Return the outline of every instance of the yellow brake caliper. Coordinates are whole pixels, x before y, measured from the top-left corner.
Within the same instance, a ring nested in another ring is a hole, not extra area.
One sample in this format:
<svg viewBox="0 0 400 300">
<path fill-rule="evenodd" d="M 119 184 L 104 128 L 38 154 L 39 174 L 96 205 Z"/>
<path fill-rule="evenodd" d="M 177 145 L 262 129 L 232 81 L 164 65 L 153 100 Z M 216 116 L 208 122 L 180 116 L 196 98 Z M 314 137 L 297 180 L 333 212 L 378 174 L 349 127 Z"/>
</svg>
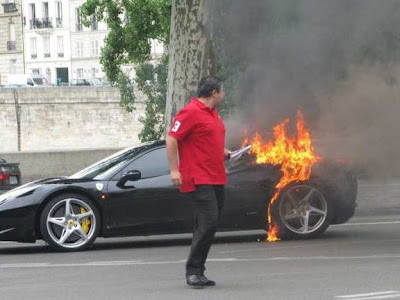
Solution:
<svg viewBox="0 0 400 300">
<path fill-rule="evenodd" d="M 83 220 L 81 225 L 82 229 L 85 233 L 88 233 L 90 228 L 90 220 L 91 219 L 87 218 Z M 81 214 L 86 212 L 85 208 L 81 207 L 80 208 L 80 212 Z"/>
</svg>

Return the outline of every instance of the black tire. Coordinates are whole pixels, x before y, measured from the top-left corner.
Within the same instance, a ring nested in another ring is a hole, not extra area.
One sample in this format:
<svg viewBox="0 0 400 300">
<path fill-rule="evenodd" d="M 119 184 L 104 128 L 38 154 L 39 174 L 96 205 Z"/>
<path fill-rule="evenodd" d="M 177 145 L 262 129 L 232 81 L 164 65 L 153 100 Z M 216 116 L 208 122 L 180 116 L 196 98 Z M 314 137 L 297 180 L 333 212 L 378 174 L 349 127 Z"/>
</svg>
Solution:
<svg viewBox="0 0 400 300">
<path fill-rule="evenodd" d="M 306 182 L 296 182 L 290 184 L 282 190 L 277 200 L 270 207 L 272 214 L 273 223 L 278 227 L 278 237 L 281 239 L 307 239 L 317 237 L 326 231 L 330 224 L 331 217 L 333 213 L 332 202 L 328 197 L 327 188 L 319 182 L 311 181 Z M 305 204 L 306 196 L 310 193 L 310 203 Z M 298 207 L 292 204 L 298 202 Z M 309 217 L 306 221 L 307 212 Z M 304 225 L 307 221 L 308 226 Z"/>
<path fill-rule="evenodd" d="M 98 235 L 100 228 L 100 215 L 98 210 L 92 201 L 83 195 L 70 193 L 66 193 L 55 197 L 48 202 L 41 213 L 40 220 L 40 229 L 43 238 L 51 248 L 57 251 L 71 252 L 84 250 L 90 247 Z M 71 212 L 67 212 L 67 204 L 69 205 Z"/>
</svg>

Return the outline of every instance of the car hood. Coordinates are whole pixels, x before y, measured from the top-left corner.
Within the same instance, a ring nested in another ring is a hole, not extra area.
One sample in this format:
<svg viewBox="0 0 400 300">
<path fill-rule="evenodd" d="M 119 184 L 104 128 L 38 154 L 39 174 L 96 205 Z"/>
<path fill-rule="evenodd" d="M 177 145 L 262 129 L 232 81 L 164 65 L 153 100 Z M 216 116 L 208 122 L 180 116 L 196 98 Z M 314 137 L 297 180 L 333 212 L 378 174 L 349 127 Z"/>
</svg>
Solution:
<svg viewBox="0 0 400 300">
<path fill-rule="evenodd" d="M 14 191 L 21 190 L 21 189 L 38 187 L 44 185 L 68 184 L 79 183 L 92 181 L 93 180 L 83 179 L 71 179 L 66 176 L 61 176 L 59 177 L 55 177 L 45 178 L 33 181 L 20 186 L 8 192 Z"/>
<path fill-rule="evenodd" d="M 33 181 L 18 187 L 6 192 L 0 195 L 0 205 L 4 200 L 19 197 L 27 193 L 31 193 L 38 188 L 42 186 L 45 186 L 61 184 L 69 184 L 87 182 L 92 181 L 85 179 L 71 179 L 67 177 L 52 177 L 50 178 L 45 178 Z"/>
</svg>

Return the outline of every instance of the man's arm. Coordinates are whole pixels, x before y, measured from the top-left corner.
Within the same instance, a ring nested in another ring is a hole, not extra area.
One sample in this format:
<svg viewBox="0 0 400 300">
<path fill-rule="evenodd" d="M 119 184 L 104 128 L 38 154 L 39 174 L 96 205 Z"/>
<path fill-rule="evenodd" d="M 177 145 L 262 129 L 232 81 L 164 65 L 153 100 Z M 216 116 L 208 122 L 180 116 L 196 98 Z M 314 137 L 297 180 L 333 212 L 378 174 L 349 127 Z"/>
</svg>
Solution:
<svg viewBox="0 0 400 300">
<path fill-rule="evenodd" d="M 173 137 L 169 135 L 167 135 L 166 140 L 166 144 L 167 156 L 169 164 L 170 169 L 171 181 L 172 181 L 174 185 L 181 185 L 182 181 L 180 173 L 178 167 L 177 156 L 178 158 L 178 144 L 177 140 Z"/>
</svg>

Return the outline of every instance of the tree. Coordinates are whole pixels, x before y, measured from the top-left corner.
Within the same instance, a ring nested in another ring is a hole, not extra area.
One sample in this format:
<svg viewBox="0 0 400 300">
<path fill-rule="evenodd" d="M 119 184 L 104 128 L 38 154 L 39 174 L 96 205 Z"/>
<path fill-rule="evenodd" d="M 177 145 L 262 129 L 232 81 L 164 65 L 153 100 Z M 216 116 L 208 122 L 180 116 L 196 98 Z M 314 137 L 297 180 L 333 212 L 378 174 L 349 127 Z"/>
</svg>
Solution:
<svg viewBox="0 0 400 300">
<path fill-rule="evenodd" d="M 167 94 L 160 92 L 163 84 L 160 80 L 164 80 L 166 86 L 166 77 L 162 73 L 168 63 L 167 57 L 162 59 L 160 65 L 155 67 L 153 71 L 148 72 L 151 68 L 149 62 L 151 58 L 151 40 L 157 40 L 167 45 L 169 41 L 171 9 L 171 0 L 87 0 L 82 7 L 82 13 L 85 25 L 89 26 L 93 17 L 98 21 L 105 21 L 109 28 L 109 33 L 105 40 L 105 44 L 101 51 L 100 61 L 106 74 L 107 79 L 114 85 L 118 86 L 121 96 L 121 106 L 130 112 L 134 110 L 135 96 L 135 86 L 147 96 L 146 105 L 146 116 L 140 119 L 145 127 L 139 136 L 142 141 L 161 138 L 160 128 L 163 124 L 163 117 L 165 109 L 165 100 L 160 99 Z M 124 66 L 135 63 L 138 71 L 135 80 L 124 71 Z M 150 132 L 152 127 L 154 131 Z"/>
<path fill-rule="evenodd" d="M 140 119 L 144 126 L 143 130 L 139 135 L 139 139 L 142 141 L 150 141 L 160 139 L 163 135 L 165 130 L 164 123 L 165 109 L 166 105 L 167 79 L 168 57 L 164 56 L 156 67 L 150 63 L 142 64 L 136 69 L 137 77 L 137 81 L 138 88 L 147 96 L 145 109 L 146 115 Z"/>
<path fill-rule="evenodd" d="M 169 50 L 170 56 L 168 75 L 167 101 L 165 122 L 167 128 L 169 128 L 172 118 L 181 107 L 187 102 L 189 98 L 195 94 L 198 83 L 201 77 L 212 74 L 216 75 L 216 61 L 213 49 L 211 32 L 210 27 L 206 26 L 209 17 L 207 10 L 209 4 L 207 0 L 172 0 L 171 30 Z"/>
<path fill-rule="evenodd" d="M 87 0 L 82 9 L 85 24 L 88 26 L 93 15 L 97 21 L 104 20 L 108 25 L 110 31 L 105 41 L 105 45 L 101 52 L 101 62 L 107 77 L 111 83 L 115 84 L 119 87 L 121 95 L 121 106 L 130 111 L 134 110 L 135 93 L 134 89 L 135 85 L 131 79 L 123 70 L 124 65 L 133 63 L 138 65 L 136 83 L 138 88 L 147 96 L 146 109 L 146 117 L 141 119 L 145 126 L 139 138 L 143 141 L 161 137 L 161 129 L 159 125 L 165 113 L 165 127 L 169 128 L 172 118 L 181 107 L 195 94 L 199 80 L 206 75 L 221 75 L 232 82 L 231 78 L 226 77 L 227 69 L 222 66 L 218 67 L 213 41 L 213 17 L 211 13 L 214 4 L 212 0 Z M 168 46 L 169 60 L 164 58 L 160 66 L 153 67 L 148 64 L 150 58 L 150 41 L 155 39 L 161 41 Z M 168 85 L 165 90 L 162 85 L 166 83 L 166 77 L 162 72 L 168 67 Z M 222 110 L 226 115 L 232 110 L 225 104 Z M 165 110 L 161 105 L 166 102 Z M 166 97 L 166 101 L 161 98 Z"/>
</svg>

